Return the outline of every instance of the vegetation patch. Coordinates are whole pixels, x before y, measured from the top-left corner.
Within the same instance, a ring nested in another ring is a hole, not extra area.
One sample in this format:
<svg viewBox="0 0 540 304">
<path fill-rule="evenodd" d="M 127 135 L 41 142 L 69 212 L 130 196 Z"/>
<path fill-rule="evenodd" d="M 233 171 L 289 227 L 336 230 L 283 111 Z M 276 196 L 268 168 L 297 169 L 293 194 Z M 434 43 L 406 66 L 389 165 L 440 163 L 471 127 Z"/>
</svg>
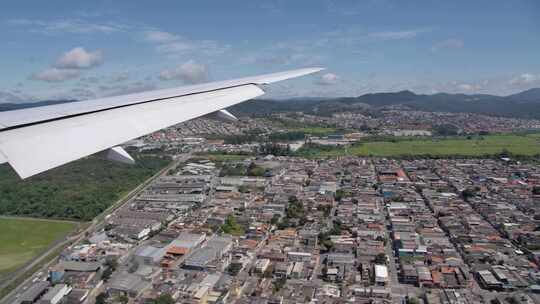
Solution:
<svg viewBox="0 0 540 304">
<path fill-rule="evenodd" d="M 0 275 L 12 272 L 43 252 L 55 241 L 63 238 L 77 227 L 78 223 L 63 221 L 57 221 L 37 219 L 17 218 L 8 218 L 0 217 Z"/>
<path fill-rule="evenodd" d="M 236 236 L 240 236 L 245 234 L 243 227 L 239 224 L 237 223 L 236 219 L 233 215 L 229 215 L 226 219 L 224 224 L 220 227 L 224 233 L 230 234 Z"/>
<path fill-rule="evenodd" d="M 217 163 L 232 161 L 242 161 L 246 159 L 254 156 L 254 154 L 246 153 L 245 154 L 239 153 L 216 152 L 215 152 L 208 152 L 204 153 L 199 153 L 195 155 L 199 159 L 207 159 Z"/>
<path fill-rule="evenodd" d="M 22 181 L 7 165 L 0 166 L 0 214 L 35 217 L 69 219 L 89 221 L 106 209 L 125 194 L 156 173 L 171 161 L 167 158 L 142 156 L 136 158 L 136 164 L 132 166 L 112 162 L 92 156 L 65 165 Z"/>
<path fill-rule="evenodd" d="M 412 156 L 437 157 L 478 157 L 494 155 L 506 154 L 517 156 L 534 156 L 540 154 L 540 144 L 537 132 L 536 134 L 522 135 L 509 134 L 507 135 L 491 135 L 476 137 L 453 137 L 447 138 L 441 137 L 419 138 L 412 138 L 408 140 L 398 139 L 391 141 L 364 141 L 349 147 L 337 147 L 308 144 L 296 151 L 296 155 L 309 158 L 342 156 L 345 155 L 368 156 L 385 157 L 408 157 Z"/>
</svg>

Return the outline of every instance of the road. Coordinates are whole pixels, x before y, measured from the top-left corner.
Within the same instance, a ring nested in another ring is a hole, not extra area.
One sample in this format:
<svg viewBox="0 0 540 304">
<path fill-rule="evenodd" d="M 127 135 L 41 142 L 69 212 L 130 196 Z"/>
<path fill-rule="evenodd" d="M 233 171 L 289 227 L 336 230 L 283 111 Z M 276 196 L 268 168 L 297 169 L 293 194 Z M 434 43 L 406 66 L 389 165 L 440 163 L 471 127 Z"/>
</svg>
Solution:
<svg viewBox="0 0 540 304">
<path fill-rule="evenodd" d="M 46 259 L 53 253 L 66 248 L 80 243 L 87 235 L 91 234 L 98 229 L 106 217 L 117 209 L 122 206 L 136 196 L 145 189 L 157 178 L 167 174 L 168 170 L 176 168 L 181 163 L 186 161 L 191 157 L 191 153 L 186 153 L 178 156 L 167 166 L 135 188 L 94 219 L 87 228 L 75 235 L 69 237 L 65 240 L 55 244 L 31 262 L 19 270 L 9 279 L 2 283 L 0 290 L 2 290 L 23 277 L 34 268 L 43 264 L 35 273 L 43 273 L 38 279 L 42 279 L 47 277 L 47 268 L 56 261 L 56 257 L 49 261 Z M 0 302 L 0 304 L 16 303 L 17 296 L 26 290 L 31 285 L 36 276 L 32 274 L 21 284 L 5 296 Z"/>
</svg>

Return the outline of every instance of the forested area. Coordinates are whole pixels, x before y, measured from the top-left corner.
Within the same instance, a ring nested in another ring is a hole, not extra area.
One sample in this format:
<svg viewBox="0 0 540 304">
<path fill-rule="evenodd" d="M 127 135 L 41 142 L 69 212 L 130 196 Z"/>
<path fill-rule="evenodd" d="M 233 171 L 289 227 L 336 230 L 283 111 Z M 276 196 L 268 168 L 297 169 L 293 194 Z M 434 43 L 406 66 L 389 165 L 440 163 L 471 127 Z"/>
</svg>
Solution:
<svg viewBox="0 0 540 304">
<path fill-rule="evenodd" d="M 9 215 L 71 219 L 87 221 L 92 219 L 121 197 L 158 171 L 170 162 L 168 158 L 136 156 L 137 165 L 129 166 L 108 161 L 95 156 L 91 156 L 21 181 L 7 164 L 0 166 L 0 215 Z"/>
</svg>

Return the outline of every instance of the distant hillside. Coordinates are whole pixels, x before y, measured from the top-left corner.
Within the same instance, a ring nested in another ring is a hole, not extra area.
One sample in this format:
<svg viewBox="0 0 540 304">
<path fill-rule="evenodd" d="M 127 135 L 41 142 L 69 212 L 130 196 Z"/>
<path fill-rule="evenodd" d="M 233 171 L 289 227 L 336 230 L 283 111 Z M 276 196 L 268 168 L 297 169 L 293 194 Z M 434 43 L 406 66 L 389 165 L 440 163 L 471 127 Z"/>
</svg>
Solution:
<svg viewBox="0 0 540 304">
<path fill-rule="evenodd" d="M 507 97 L 508 99 L 513 100 L 520 103 L 527 102 L 540 103 L 540 88 L 533 88 L 519 93 L 508 96 Z"/>
<path fill-rule="evenodd" d="M 75 100 L 50 100 L 48 101 L 44 101 L 29 103 L 0 103 L 0 112 L 4 111 L 8 111 L 26 108 L 37 107 L 51 105 L 72 102 L 77 101 Z"/>
<path fill-rule="evenodd" d="M 484 94 L 455 94 L 441 93 L 429 95 L 421 94 L 416 94 L 410 91 L 365 94 L 357 97 L 325 98 L 298 98 L 287 100 L 256 99 L 228 108 L 238 115 L 266 116 L 274 113 L 288 111 L 300 111 L 313 114 L 328 115 L 342 111 L 368 111 L 390 106 L 404 106 L 410 109 L 437 112 L 466 112 L 509 117 L 532 118 L 540 119 L 540 88 L 534 88 L 523 92 L 503 97 Z M 33 103 L 9 104 L 0 104 L 0 111 L 4 111 L 70 102 L 75 100 L 59 100 L 57 101 L 46 101 Z"/>
<path fill-rule="evenodd" d="M 233 112 L 244 114 L 266 114 L 270 112 L 291 111 L 300 111 L 327 114 L 348 110 L 354 110 L 360 108 L 364 110 L 368 107 L 375 108 L 390 106 L 402 105 L 415 110 L 438 112 L 466 112 L 500 116 L 540 119 L 540 87 L 504 97 L 484 94 L 476 94 L 472 95 L 440 93 L 431 95 L 417 94 L 410 91 L 404 91 L 388 93 L 379 93 L 367 94 L 356 97 L 349 97 L 337 98 L 278 101 L 264 100 L 254 100 L 232 107 Z"/>
</svg>

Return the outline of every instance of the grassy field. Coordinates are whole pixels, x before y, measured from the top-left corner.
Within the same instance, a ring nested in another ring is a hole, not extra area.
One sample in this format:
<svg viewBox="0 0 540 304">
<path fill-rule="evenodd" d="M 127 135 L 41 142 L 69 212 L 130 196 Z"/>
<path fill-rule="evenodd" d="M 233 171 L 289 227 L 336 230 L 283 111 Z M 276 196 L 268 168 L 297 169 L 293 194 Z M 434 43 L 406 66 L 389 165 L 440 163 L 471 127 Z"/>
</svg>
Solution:
<svg viewBox="0 0 540 304">
<path fill-rule="evenodd" d="M 248 158 L 253 157 L 253 155 L 236 154 L 222 153 L 199 153 L 194 156 L 193 160 L 204 159 L 208 159 L 214 162 L 239 161 L 242 161 Z"/>
<path fill-rule="evenodd" d="M 290 130 L 290 131 L 301 132 L 314 136 L 325 136 L 338 133 L 338 131 L 336 128 L 328 127 L 311 127 L 307 127 L 295 128 Z"/>
<path fill-rule="evenodd" d="M 16 218 L 8 218 L 0 217 L 0 276 L 13 271 L 44 251 L 55 241 L 64 237 L 76 228 L 78 224 L 73 222 L 36 219 Z"/>
<path fill-rule="evenodd" d="M 505 150 L 515 155 L 527 156 L 531 156 L 540 154 L 540 135 L 538 133 L 526 135 L 492 135 L 468 139 L 466 138 L 432 138 L 389 141 L 362 142 L 347 148 L 310 147 L 302 148 L 298 151 L 299 156 L 314 157 L 322 157 L 346 155 L 390 157 L 431 155 L 439 157 L 444 156 L 478 156 L 499 154 Z"/>
</svg>

